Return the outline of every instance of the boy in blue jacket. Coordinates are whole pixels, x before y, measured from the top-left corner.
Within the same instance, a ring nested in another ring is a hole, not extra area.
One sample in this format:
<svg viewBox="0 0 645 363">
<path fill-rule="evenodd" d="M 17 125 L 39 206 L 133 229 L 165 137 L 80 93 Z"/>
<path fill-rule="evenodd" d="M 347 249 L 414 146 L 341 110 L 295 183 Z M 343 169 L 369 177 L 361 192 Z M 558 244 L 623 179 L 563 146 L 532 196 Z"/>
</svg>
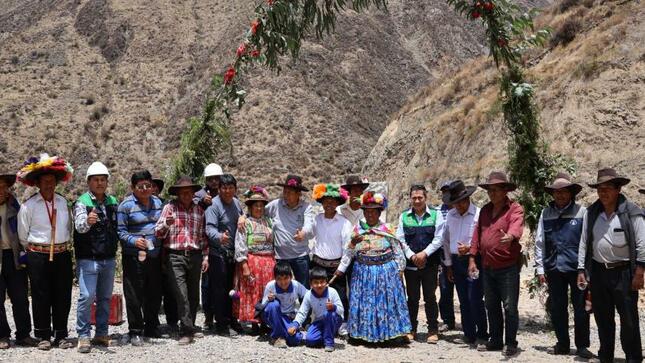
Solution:
<svg viewBox="0 0 645 363">
<path fill-rule="evenodd" d="M 271 328 L 271 337 L 274 341 L 274 346 L 280 348 L 286 348 L 287 345 L 294 346 L 299 344 L 299 340 L 294 336 L 287 334 L 287 329 L 291 324 L 296 314 L 296 303 L 302 300 L 307 292 L 307 289 L 297 281 L 292 280 L 292 270 L 289 264 L 285 263 L 277 263 L 274 268 L 274 280 L 269 282 L 264 289 L 262 304 L 264 306 L 262 316 L 263 321 Z"/>
<path fill-rule="evenodd" d="M 309 278 L 311 289 L 305 295 L 299 310 L 294 320 L 288 330 L 288 334 L 298 342 L 304 340 L 306 345 L 311 347 L 324 345 L 326 352 L 334 352 L 334 339 L 343 321 L 343 305 L 337 291 L 333 288 L 328 286 L 327 277 L 327 273 L 323 268 L 315 267 L 310 272 Z M 298 331 L 311 311 L 312 317 L 312 322 L 305 334 Z"/>
</svg>

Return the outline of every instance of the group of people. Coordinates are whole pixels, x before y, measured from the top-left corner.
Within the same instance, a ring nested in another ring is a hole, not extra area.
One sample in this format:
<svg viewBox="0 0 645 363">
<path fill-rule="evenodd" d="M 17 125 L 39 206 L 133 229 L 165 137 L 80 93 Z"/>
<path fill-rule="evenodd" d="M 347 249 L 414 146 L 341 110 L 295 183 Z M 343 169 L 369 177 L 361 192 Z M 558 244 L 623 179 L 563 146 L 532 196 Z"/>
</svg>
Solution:
<svg viewBox="0 0 645 363">
<path fill-rule="evenodd" d="M 370 343 L 394 342 L 407 343 L 417 338 L 419 304 L 422 290 L 428 329 L 427 343 L 440 340 L 438 283 L 442 299 L 452 307 L 452 286 L 457 290 L 463 335 L 459 341 L 482 351 L 503 351 L 508 357 L 517 354 L 518 306 L 525 211 L 507 195 L 517 187 L 501 172 L 492 172 L 481 186 L 491 200 L 480 209 L 470 199 L 478 186 L 468 186 L 458 179 L 441 185 L 443 206 L 433 207 L 428 204 L 428 191 L 422 183 L 409 187 L 410 208 L 401 213 L 396 230 L 380 218 L 388 204 L 385 195 L 370 190 L 368 181 L 351 175 L 344 184 L 315 184 L 310 198 L 323 206 L 320 213 L 302 197 L 308 190 L 298 175 L 288 175 L 282 183 L 282 196 L 272 200 L 263 186 L 255 185 L 239 197 L 236 178 L 214 163 L 205 167 L 205 187 L 184 176 L 167 190 L 173 199 L 167 202 L 158 196 L 165 186 L 147 171 L 136 171 L 131 178 L 131 193 L 121 202 L 107 192 L 110 174 L 102 162 L 91 163 L 86 174 L 88 190 L 72 204 L 55 192 L 58 183 L 70 180 L 74 169 L 62 158 L 45 155 L 27 160 L 18 173 L 0 174 L 0 243 L 2 247 L 0 296 L 9 295 L 14 313 L 17 345 L 70 348 L 67 325 L 71 304 L 73 274 L 72 250 L 80 289 L 77 307 L 78 351 L 88 353 L 93 345 L 109 345 L 108 323 L 119 242 L 130 343 L 136 347 L 144 344 L 142 337 L 159 337 L 159 314 L 162 302 L 168 326 L 176 328 L 181 346 L 204 334 L 195 322 L 200 302 L 205 315 L 204 328 L 226 336 L 238 335 L 245 324 L 254 334 L 266 329 L 277 348 L 305 344 L 333 351 L 336 335 Z M 569 354 L 568 313 L 569 293 L 574 309 L 576 355 L 592 359 L 589 349 L 589 314 L 585 309 L 585 298 L 591 295 L 600 341 L 599 360 L 613 361 L 615 332 L 614 309 L 620 314 L 621 342 L 628 361 L 642 361 L 637 302 L 645 268 L 645 226 L 643 210 L 628 200 L 620 189 L 630 181 L 612 169 L 602 169 L 590 187 L 597 190 L 598 200 L 586 209 L 575 200 L 582 187 L 562 172 L 547 189 L 554 201 L 542 211 L 535 239 L 535 260 L 539 282 L 547 285 L 550 297 L 549 309 L 557 339 L 551 354 Z M 20 205 L 10 188 L 17 180 L 39 190 Z M 0 348 L 8 348 L 10 333 L 3 304 L 0 311 Z M 91 339 L 91 304 L 96 303 L 96 332 Z M 28 306 L 28 280 L 31 288 L 34 340 Z M 442 312 L 443 321 L 454 329 L 454 318 Z"/>
</svg>

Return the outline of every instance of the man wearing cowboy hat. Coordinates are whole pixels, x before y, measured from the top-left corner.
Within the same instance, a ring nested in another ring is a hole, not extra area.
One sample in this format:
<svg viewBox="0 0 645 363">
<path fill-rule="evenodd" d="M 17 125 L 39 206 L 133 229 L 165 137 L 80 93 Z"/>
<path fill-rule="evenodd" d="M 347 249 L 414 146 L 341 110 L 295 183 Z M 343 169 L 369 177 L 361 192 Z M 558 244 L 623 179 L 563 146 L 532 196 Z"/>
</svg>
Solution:
<svg viewBox="0 0 645 363">
<path fill-rule="evenodd" d="M 441 238 L 442 240 L 447 279 L 455 284 L 460 305 L 462 330 L 464 334 L 463 342 L 469 344 L 485 344 L 488 337 L 486 315 L 483 298 L 482 279 L 473 279 L 469 277 L 468 268 L 472 235 L 480 213 L 480 209 L 470 201 L 470 196 L 476 191 L 476 186 L 467 186 L 460 180 L 455 180 L 449 184 L 448 189 L 443 198 L 443 203 L 454 207 L 447 213 Z M 481 269 L 481 259 L 476 257 L 476 265 Z"/>
<path fill-rule="evenodd" d="M 179 345 L 186 345 L 191 343 L 195 332 L 195 322 L 199 299 L 200 289 L 199 285 L 200 275 L 208 270 L 208 239 L 205 234 L 205 213 L 202 207 L 193 203 L 192 199 L 193 195 L 200 187 L 187 176 L 183 176 L 169 190 L 169 194 L 177 197 L 165 206 L 155 228 L 157 237 L 164 241 L 165 257 L 167 268 L 167 277 L 178 308 L 181 323 Z"/>
<path fill-rule="evenodd" d="M 478 350 L 498 351 L 504 349 L 505 356 L 514 356 L 517 352 L 517 342 L 516 338 L 519 322 L 518 304 L 520 285 L 520 275 L 519 261 L 521 250 L 520 239 L 522 235 L 524 226 L 524 214 L 522 206 L 518 203 L 508 198 L 508 193 L 516 189 L 516 184 L 509 182 L 505 172 L 490 172 L 486 182 L 478 185 L 487 191 L 490 201 L 481 209 L 477 225 L 474 230 L 471 244 L 469 262 L 469 272 L 470 276 L 476 276 L 479 270 L 476 259 L 479 255 L 482 264 L 485 304 L 488 314 L 490 333 L 490 339 L 485 346 L 478 346 Z M 502 316 L 502 305 L 505 310 Z"/>
<path fill-rule="evenodd" d="M 578 255 L 578 285 L 584 287 L 589 279 L 595 320 L 598 327 L 600 346 L 598 357 L 603 362 L 610 362 L 614 360 L 615 331 L 614 308 L 619 312 L 621 326 L 620 328 L 621 344 L 628 362 L 641 362 L 643 358 L 639 325 L 638 306 L 638 290 L 643 289 L 643 277 L 645 269 L 645 224 L 643 211 L 621 193 L 621 188 L 629 183 L 630 179 L 619 175 L 614 169 L 606 168 L 598 171 L 597 181 L 588 185 L 597 190 L 598 200 L 589 206 L 584 217 Z"/>
<path fill-rule="evenodd" d="M 67 323 L 71 304 L 72 283 L 73 277 L 71 253 L 69 243 L 72 232 L 72 221 L 66 198 L 54 192 L 59 181 L 71 180 L 73 169 L 64 159 L 43 154 L 38 158 L 34 157 L 29 159 L 18 173 L 18 180 L 29 186 L 36 186 L 40 189 L 22 205 L 18 215 L 18 232 L 21 242 L 27 251 L 28 267 L 32 299 L 32 306 L 35 336 L 41 340 L 37 347 L 42 350 L 50 350 L 52 345 L 50 341 L 53 334 L 54 344 L 62 348 L 70 348 L 74 345 L 66 339 L 68 335 Z"/>
<path fill-rule="evenodd" d="M 94 343 L 109 346 L 108 324 L 116 264 L 115 259 L 118 243 L 117 223 L 116 216 L 119 201 L 113 196 L 106 193 L 110 174 L 106 166 L 100 162 L 94 162 L 87 168 L 86 179 L 89 191 L 81 195 L 75 203 L 74 208 L 74 244 L 76 263 L 80 292 L 77 302 L 77 317 L 78 351 L 82 353 L 89 353 L 91 349 L 91 330 L 90 317 L 92 304 L 96 301 L 96 330 Z"/>
<path fill-rule="evenodd" d="M 440 296 L 438 304 L 439 308 L 439 314 L 443 322 L 439 327 L 439 331 L 455 330 L 454 296 L 455 284 L 447 278 L 447 266 L 444 259 L 443 245 L 439 252 L 441 261 L 439 268 L 439 284 Z M 442 215 L 444 223 L 438 227 L 437 235 L 442 236 L 443 230 L 445 227 L 445 223 L 448 212 L 452 209 L 452 206 L 443 202 L 437 209 Z M 449 193 L 449 187 L 452 181 L 446 181 L 441 184 L 440 190 L 442 201 L 443 201 Z"/>
<path fill-rule="evenodd" d="M 23 258 L 25 252 L 19 241 L 17 233 L 17 216 L 20 206 L 17 200 L 10 190 L 16 180 L 15 174 L 0 174 L 0 246 L 1 250 L 0 263 L 0 311 L 0 349 L 8 349 L 10 346 L 9 342 L 11 331 L 6 317 L 5 304 L 4 304 L 7 292 L 11 302 L 16 330 L 15 334 L 17 346 L 34 346 L 39 342 L 30 336 L 31 328 L 31 319 L 29 310 L 27 273 Z"/>
<path fill-rule="evenodd" d="M 266 207 L 265 213 L 272 221 L 275 238 L 275 251 L 276 259 L 289 263 L 294 273 L 295 279 L 309 289 L 309 246 L 308 241 L 312 236 L 313 221 L 315 216 L 311 205 L 301 199 L 302 191 L 309 191 L 303 185 L 301 177 L 296 175 L 288 175 L 283 183 L 276 183 L 283 188 L 282 198 L 271 201 Z"/>
<path fill-rule="evenodd" d="M 436 232 L 438 226 L 443 224 L 443 218 L 440 212 L 427 206 L 427 192 L 425 186 L 421 184 L 414 184 L 410 189 L 411 208 L 401 214 L 396 234 L 397 239 L 403 242 L 404 252 L 408 261 L 404 272 L 405 276 L 408 299 L 408 308 L 412 325 L 412 331 L 407 337 L 410 341 L 415 338 L 418 323 L 417 319 L 421 289 L 423 289 L 423 296 L 428 327 L 427 343 L 436 344 L 438 340 L 438 307 L 435 293 L 437 286 L 438 267 L 440 262 L 439 251 L 441 244 L 440 236 Z"/>
<path fill-rule="evenodd" d="M 570 289 L 571 299 L 574 311 L 576 355 L 588 359 L 593 356 L 589 349 L 589 315 L 585 310 L 585 300 L 584 293 L 576 286 L 579 242 L 582 231 L 583 218 L 586 208 L 575 202 L 575 197 L 582 189 L 582 185 L 572 182 L 569 174 L 562 172 L 557 174 L 552 185 L 546 186 L 545 190 L 553 196 L 553 201 L 542 211 L 538 224 L 535 241 L 535 263 L 540 284 L 547 284 L 550 298 L 550 304 L 549 309 L 557 340 L 556 344 L 552 349 L 553 354 L 569 355 L 570 351 L 568 305 L 569 307 L 568 289 Z"/>
<path fill-rule="evenodd" d="M 337 207 L 345 203 L 349 194 L 337 184 L 317 184 L 313 190 L 313 199 L 322 204 L 323 212 L 317 215 L 314 220 L 313 231 L 315 242 L 312 253 L 312 267 L 319 267 L 327 271 L 328 279 L 332 278 L 339 265 L 344 254 L 344 249 L 351 239 L 353 228 L 351 222 L 337 212 Z M 347 319 L 349 307 L 346 287 L 347 283 L 346 275 L 337 277 L 331 285 L 338 293 L 344 308 L 344 319 Z M 339 330 L 340 335 L 346 335 L 347 331 L 344 325 Z"/>
</svg>

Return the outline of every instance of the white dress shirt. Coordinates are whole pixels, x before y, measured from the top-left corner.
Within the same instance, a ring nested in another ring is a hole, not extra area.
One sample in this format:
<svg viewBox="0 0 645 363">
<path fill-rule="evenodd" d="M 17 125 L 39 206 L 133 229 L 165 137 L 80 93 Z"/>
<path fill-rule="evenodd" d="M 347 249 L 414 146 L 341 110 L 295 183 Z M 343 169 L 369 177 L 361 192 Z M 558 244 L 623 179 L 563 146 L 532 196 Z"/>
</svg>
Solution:
<svg viewBox="0 0 645 363">
<path fill-rule="evenodd" d="M 458 254 L 458 241 L 465 245 L 470 246 L 474 228 L 478 220 L 480 208 L 475 205 L 471 202 L 468 209 L 465 214 L 461 215 L 455 207 L 448 211 L 442 234 L 442 242 L 444 250 L 444 263 L 447 267 L 452 265 L 452 254 Z"/>
<path fill-rule="evenodd" d="M 332 219 L 325 218 L 324 213 L 320 213 L 315 217 L 313 231 L 315 239 L 315 243 L 313 249 L 313 254 L 325 260 L 335 260 L 343 257 L 343 249 L 350 240 L 353 229 L 351 222 L 337 212 Z"/>
<path fill-rule="evenodd" d="M 433 239 L 423 251 L 428 256 L 432 255 L 435 252 L 441 247 L 441 237 L 443 229 L 444 220 L 442 214 L 439 210 L 435 210 L 436 215 L 435 224 L 435 233 Z M 407 259 L 411 259 L 415 254 L 409 247 L 405 240 L 405 236 L 403 224 L 403 216 L 412 209 L 408 209 L 400 215 L 397 229 L 395 235 L 397 239 L 401 242 L 403 251 Z M 414 214 L 418 222 L 422 221 L 424 216 L 431 213 L 430 207 L 426 206 L 425 214 L 421 216 Z M 408 269 L 416 270 L 416 267 L 408 267 Z"/>
<path fill-rule="evenodd" d="M 29 243 L 38 244 L 49 244 L 51 241 L 51 226 L 48 209 L 51 211 L 52 207 L 52 203 L 46 202 L 40 193 L 33 196 L 22 205 L 18 214 L 18 234 L 22 245 L 26 247 Z M 66 199 L 55 193 L 53 203 L 57 211 L 56 216 L 56 229 L 55 244 L 61 244 L 69 242 L 72 228 L 72 219 L 69 212 Z"/>
</svg>

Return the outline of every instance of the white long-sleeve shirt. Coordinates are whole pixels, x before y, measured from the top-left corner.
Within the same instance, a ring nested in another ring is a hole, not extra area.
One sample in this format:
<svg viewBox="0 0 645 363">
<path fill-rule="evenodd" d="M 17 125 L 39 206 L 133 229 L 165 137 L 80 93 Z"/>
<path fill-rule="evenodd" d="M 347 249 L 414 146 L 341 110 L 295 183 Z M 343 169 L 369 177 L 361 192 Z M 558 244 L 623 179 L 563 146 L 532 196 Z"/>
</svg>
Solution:
<svg viewBox="0 0 645 363">
<path fill-rule="evenodd" d="M 338 213 L 331 219 L 325 218 L 324 213 L 319 213 L 314 219 L 313 232 L 315 239 L 315 243 L 313 249 L 313 254 L 323 259 L 330 260 L 340 259 L 343 255 L 344 248 L 351 239 L 351 235 L 353 230 L 353 225 L 344 217 Z"/>
<path fill-rule="evenodd" d="M 461 215 L 455 207 L 448 211 L 441 238 L 444 251 L 444 263 L 447 267 L 452 265 L 451 254 L 458 254 L 458 242 L 468 246 L 470 245 L 475 226 L 478 220 L 480 208 L 475 205 L 471 202 L 468 209 L 465 214 Z"/>
<path fill-rule="evenodd" d="M 433 239 L 423 251 L 428 256 L 432 255 L 435 252 L 442 246 L 441 238 L 443 229 L 444 219 L 440 210 L 436 210 L 435 229 L 435 234 Z M 402 242 L 403 250 L 406 258 L 409 259 L 415 254 L 409 247 L 405 241 L 405 236 L 403 222 L 404 215 L 410 211 L 408 210 L 401 214 L 395 236 L 398 240 Z M 419 222 L 424 216 L 418 216 L 415 212 L 415 216 Z M 430 208 L 426 206 L 426 213 L 431 214 Z"/>
<path fill-rule="evenodd" d="M 55 207 L 56 211 L 56 229 L 55 244 L 64 244 L 70 240 L 72 228 L 72 219 L 68 208 L 66 199 L 58 194 L 54 195 L 53 203 L 46 202 L 39 192 L 23 203 L 18 214 L 18 234 L 22 245 L 26 247 L 29 243 L 36 244 L 50 244 L 52 235 L 51 234 L 52 229 L 48 209 L 52 211 L 52 203 Z"/>
<path fill-rule="evenodd" d="M 323 295 L 319 297 L 311 290 L 306 293 L 301 305 L 295 318 L 294 321 L 298 326 L 302 326 L 310 311 L 312 315 L 312 322 L 314 322 L 324 318 L 327 311 L 328 311 L 326 305 L 328 300 L 331 300 L 335 307 L 335 313 L 342 317 L 344 313 L 343 305 L 337 292 L 333 287 L 327 287 Z"/>
</svg>

